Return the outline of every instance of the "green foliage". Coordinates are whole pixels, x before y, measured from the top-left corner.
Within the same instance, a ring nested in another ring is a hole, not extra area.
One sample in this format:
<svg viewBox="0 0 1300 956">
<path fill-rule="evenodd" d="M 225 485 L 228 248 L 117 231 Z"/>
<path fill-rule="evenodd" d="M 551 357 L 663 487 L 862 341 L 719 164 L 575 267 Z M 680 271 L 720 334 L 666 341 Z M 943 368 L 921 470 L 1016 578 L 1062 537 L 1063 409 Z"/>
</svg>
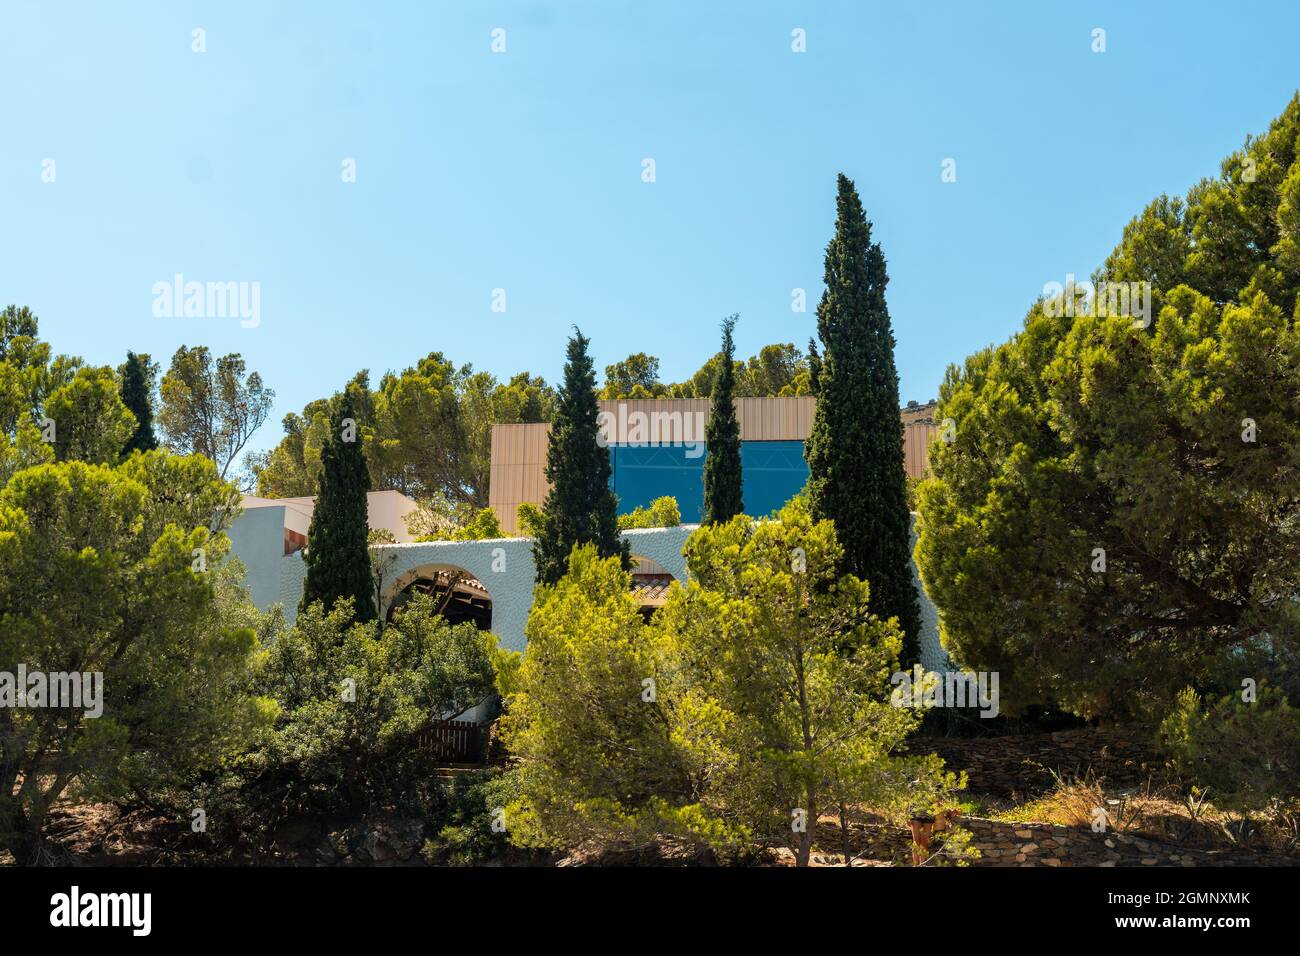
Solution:
<svg viewBox="0 0 1300 956">
<path fill-rule="evenodd" d="M 889 278 L 880 244 L 872 241 L 871 228 L 852 182 L 841 174 L 838 179 L 836 232 L 825 253 L 825 291 L 818 307 L 818 331 L 825 350 L 818 371 L 818 399 L 813 426 L 804 451 L 810 470 L 807 492 L 813 515 L 834 521 L 843 553 L 841 571 L 871 582 L 871 610 L 882 618 L 897 617 L 904 635 L 903 661 L 909 664 L 917 658 L 920 612 L 910 560 L 911 534 L 893 333 L 884 294 Z"/>
<path fill-rule="evenodd" d="M 546 478 L 550 486 L 543 506 L 542 525 L 534 539 L 533 550 L 538 583 L 555 584 L 565 573 L 573 546 L 592 542 L 602 557 L 619 556 L 624 569 L 631 567 L 628 545 L 618 537 L 615 496 L 609 487 L 611 472 L 609 449 L 598 444 L 597 403 L 594 388 L 594 370 L 588 350 L 589 341 L 577 329 L 568 342 L 564 379 L 548 439 Z"/>
<path fill-rule="evenodd" d="M 421 502 L 417 509 L 406 516 L 406 525 L 417 541 L 480 540 L 507 537 L 495 513 L 490 507 L 475 509 L 464 503 L 457 505 L 444 499 Z"/>
<path fill-rule="evenodd" d="M 554 585 L 539 585 L 526 630 L 528 641 L 502 723 L 503 739 L 517 763 L 514 773 L 517 796 L 505 809 L 511 840 L 520 846 L 570 848 L 590 843 L 635 848 L 664 833 L 706 847 L 712 840 L 727 841 L 717 822 L 698 805 L 695 794 L 703 779 L 682 736 L 703 731 L 681 724 L 668 679 L 657 688 L 656 700 L 646 700 L 647 680 L 673 673 L 673 646 L 659 630 L 646 627 L 618 556 L 602 559 L 590 543 L 573 549 L 566 574 Z"/>
<path fill-rule="evenodd" d="M 541 378 L 521 372 L 504 383 L 467 365 L 458 368 L 440 352 L 434 352 L 400 373 L 388 372 L 372 391 L 368 372 L 359 372 L 349 384 L 375 488 L 396 489 L 429 505 L 434 513 L 474 511 L 487 505 L 492 425 L 549 421 L 555 396 Z M 320 467 L 320 453 L 343 393 L 328 398 L 310 402 L 300 414 L 289 414 L 283 421 L 285 435 L 280 444 L 253 464 L 259 494 L 274 497 L 313 494 Z M 442 534 L 443 530 L 426 527 L 416 534 Z"/>
<path fill-rule="evenodd" d="M 435 757 L 414 745 L 413 737 L 432 719 L 461 713 L 493 693 L 495 638 L 467 623 L 452 625 L 436 614 L 432 597 L 417 594 L 381 632 L 374 621 L 358 623 L 346 599 L 327 613 L 318 602 L 305 609 L 291 629 L 274 617 L 265 623 L 265 661 L 259 680 L 260 691 L 277 703 L 278 719 L 251 747 L 198 789 L 215 811 L 208 817 L 231 830 L 217 835 L 264 844 L 279 822 L 295 816 L 353 815 L 372 809 L 392 809 L 404 814 L 437 816 L 445 807 L 446 795 L 434 773 Z"/>
<path fill-rule="evenodd" d="M 663 397 L 667 390 L 659 380 L 659 358 L 642 353 L 634 353 L 623 361 L 606 367 L 606 380 L 599 397 L 603 399 L 646 399 Z"/>
<path fill-rule="evenodd" d="M 521 846 L 637 848 L 665 838 L 706 853 L 736 854 L 755 844 L 794 843 L 799 863 L 808 863 L 811 832 L 792 833 L 792 814 L 802 809 L 812 823 L 821 809 L 840 808 L 846 820 L 867 803 L 897 817 L 919 807 L 935 806 L 960 783 L 937 759 L 892 757 L 920 716 L 889 704 L 890 677 L 901 641 L 896 625 L 869 614 L 867 584 L 837 571 L 840 553 L 831 522 L 814 522 L 798 498 L 773 519 L 757 522 L 742 517 L 699 529 L 687 543 L 690 586 L 673 588 L 663 611 L 646 627 L 618 558 L 600 559 L 592 546 L 574 548 L 567 573 L 555 586 L 539 585 L 527 628 L 528 642 L 502 724 L 505 743 L 518 762 L 512 775 L 517 795 L 507 809 L 511 839 Z"/>
<path fill-rule="evenodd" d="M 0 311 L 0 429 L 13 441 L 23 426 L 40 418 L 49 396 L 71 381 L 82 360 L 63 355 L 53 356 L 49 345 L 38 339 L 38 321 L 28 308 L 11 305 Z"/>
<path fill-rule="evenodd" d="M 52 461 L 54 457 L 53 446 L 43 440 L 41 431 L 33 424 L 25 421 L 18 423 L 13 437 L 0 437 L 0 487 L 16 473 L 24 469 Z"/>
<path fill-rule="evenodd" d="M 1239 694 L 1227 695 L 1203 706 L 1200 696 L 1191 688 L 1183 689 L 1160 729 L 1161 740 L 1176 769 L 1206 793 L 1216 806 L 1244 813 L 1263 811 L 1275 816 L 1300 812 L 1300 710 L 1293 708 L 1277 690 L 1263 686 L 1254 702 L 1244 703 Z"/>
<path fill-rule="evenodd" d="M 207 346 L 190 348 L 182 346 L 174 355 L 160 386 L 161 407 L 157 418 L 169 447 L 180 454 L 203 454 L 217 463 L 219 475 L 224 478 L 252 435 L 264 422 L 273 404 L 275 392 L 265 387 L 258 372 L 246 373 L 246 363 L 237 352 L 214 359 Z"/>
<path fill-rule="evenodd" d="M 54 391 L 45 403 L 45 415 L 55 423 L 54 453 L 60 461 L 74 460 L 113 465 L 120 460 L 124 446 L 136 427 L 135 418 L 122 402 L 113 370 L 106 367 L 78 369 L 71 381 Z"/>
<path fill-rule="evenodd" d="M 744 512 L 739 426 L 733 397 L 734 375 L 732 360 L 734 352 L 734 329 L 738 316 L 732 315 L 723 322 L 722 364 L 712 392 L 709 418 L 706 428 L 706 455 L 703 478 L 703 524 L 723 523 Z"/>
<path fill-rule="evenodd" d="M 133 451 L 149 451 L 158 447 L 158 441 L 153 429 L 153 396 L 158 368 L 157 363 L 151 362 L 148 355 L 128 352 L 126 362 L 119 367 L 120 395 L 123 403 L 136 420 L 135 429 L 123 449 L 123 455 L 128 455 Z"/>
<path fill-rule="evenodd" d="M 973 355 L 946 376 L 935 418 L 955 423 L 954 441 L 932 446 L 932 478 L 920 486 L 917 564 L 942 617 L 944 643 L 970 668 L 1001 671 L 1007 713 L 1036 703 L 1114 718 L 1163 715 L 1183 686 L 1204 688 L 1225 658 L 1266 633 L 1275 652 L 1294 656 L 1300 632 L 1300 333 L 1293 314 L 1298 284 L 1286 261 L 1286 184 L 1295 168 L 1300 106 L 1297 98 L 1263 137 L 1225 161 L 1223 178 L 1194 188 L 1184 204 L 1160 198 L 1129 226 L 1100 276 L 1120 280 L 1182 283 L 1152 292 L 1160 312 L 1149 330 L 1122 316 L 1054 316 L 1039 302 L 1011 342 Z M 1247 157 L 1255 163 L 1255 183 L 1241 178 Z"/>
<path fill-rule="evenodd" d="M 489 506 L 476 511 L 470 521 L 451 534 L 451 540 L 462 541 L 494 539 L 502 538 L 506 536 L 493 510 Z"/>
<path fill-rule="evenodd" d="M 509 777 L 496 770 L 458 774 L 448 787 L 445 804 L 436 815 L 437 825 L 436 835 L 425 841 L 421 854 L 427 862 L 434 865 L 473 866 L 502 859 L 510 854 L 510 846 L 504 829 L 493 830 L 493 822 L 498 810 L 503 809 L 512 797 Z"/>
<path fill-rule="evenodd" d="M 639 506 L 630 513 L 618 517 L 618 527 L 620 531 L 633 529 L 678 527 L 681 523 L 681 513 L 676 499 L 671 496 L 662 496 L 652 501 L 648 509 Z M 520 506 L 521 513 L 524 506 Z"/>
<path fill-rule="evenodd" d="M 724 715 L 716 747 L 733 756 L 711 782 L 717 800 L 760 841 L 793 842 L 798 863 L 807 865 L 813 832 L 792 833 L 791 814 L 801 808 L 813 822 L 824 808 L 870 803 L 885 806 L 923 799 L 957 783 L 941 774 L 935 761 L 901 760 L 891 755 L 920 720 L 916 711 L 891 705 L 887 691 L 902 643 L 898 626 L 871 614 L 868 583 L 839 571 L 843 556 L 831 521 L 814 521 L 803 498 L 795 498 L 772 520 L 757 522 L 739 516 L 727 524 L 703 527 L 689 538 L 685 551 L 692 583 L 685 589 L 674 589 L 663 612 L 662 628 L 678 636 L 700 701 Z"/>
<path fill-rule="evenodd" d="M 307 570 L 300 610 L 320 601 L 329 609 L 340 599 L 350 598 L 358 621 L 371 621 L 377 617 L 372 571 L 368 547 L 368 494 L 370 479 L 359 435 L 352 432 L 355 423 L 351 395 L 345 395 L 322 454 L 322 478 L 308 533 L 308 546 L 304 558 Z"/>
<path fill-rule="evenodd" d="M 710 398 L 721 371 L 723 359 L 721 351 L 709 359 L 691 378 L 679 383 L 663 384 L 659 378 L 660 359 L 645 353 L 635 353 L 618 363 L 606 367 L 605 382 L 599 394 L 600 399 Z M 807 359 L 793 343 L 775 343 L 764 346 L 758 353 L 744 361 L 732 359 L 733 390 L 736 397 L 752 397 L 801 396 L 813 393 L 811 372 L 816 355 L 814 345 Z"/>
<path fill-rule="evenodd" d="M 523 536 L 535 539 L 541 535 L 544 524 L 544 518 L 541 509 L 533 504 L 525 502 L 520 504 L 516 511 L 517 526 Z"/>
<path fill-rule="evenodd" d="M 9 669 L 24 663 L 30 672 L 102 674 L 102 716 L 86 717 L 83 709 L 0 707 L 0 842 L 25 864 L 50 858 L 41 830 L 51 807 L 58 799 L 117 797 L 135 789 L 157 787 L 202 767 L 213 767 L 270 716 L 270 707 L 249 691 L 256 639 L 242 612 L 246 598 L 238 587 L 239 565 L 219 563 L 227 546 L 224 536 L 209 532 L 210 505 L 235 496 L 208 461 L 149 451 L 117 469 L 76 461 L 47 464 L 16 473 L 0 492 L 0 657 Z"/>
</svg>

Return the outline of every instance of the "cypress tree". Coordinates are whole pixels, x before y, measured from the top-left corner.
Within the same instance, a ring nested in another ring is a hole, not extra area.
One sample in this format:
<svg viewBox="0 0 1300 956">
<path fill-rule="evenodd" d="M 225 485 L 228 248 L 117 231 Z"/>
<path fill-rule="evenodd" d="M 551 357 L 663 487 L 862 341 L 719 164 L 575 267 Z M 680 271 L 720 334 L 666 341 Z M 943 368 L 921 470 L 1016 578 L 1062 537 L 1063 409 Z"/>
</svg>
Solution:
<svg viewBox="0 0 1300 956">
<path fill-rule="evenodd" d="M 124 457 L 136 450 L 149 451 L 158 447 L 158 441 L 153 426 L 152 390 L 155 369 L 150 363 L 149 356 L 128 352 L 126 362 L 119 368 L 120 382 L 119 392 L 123 403 L 134 416 L 137 423 L 135 430 L 123 448 Z"/>
<path fill-rule="evenodd" d="M 567 360 L 550 431 L 545 475 L 550 485 L 543 507 L 542 526 L 533 546 L 538 583 L 554 584 L 567 572 L 570 553 L 576 544 L 593 543 L 602 558 L 620 555 L 624 569 L 632 567 L 628 544 L 619 537 L 617 525 L 617 499 L 610 487 L 611 465 L 609 449 L 598 443 L 597 408 L 594 365 L 587 351 L 589 340 L 576 328 L 567 345 Z"/>
<path fill-rule="evenodd" d="M 738 316 L 733 314 L 722 322 L 723 338 L 720 366 L 712 389 L 710 415 L 706 430 L 706 456 L 704 467 L 703 524 L 725 523 L 743 511 L 740 435 L 733 396 L 734 388 L 734 329 Z"/>
<path fill-rule="evenodd" d="M 821 358 L 814 338 L 810 337 L 808 347 L 809 387 L 812 395 L 818 395 L 821 367 Z"/>
<path fill-rule="evenodd" d="M 842 174 L 838 178 L 836 233 L 826 250 L 824 279 L 826 288 L 818 308 L 818 331 L 824 347 L 818 372 L 818 398 L 814 422 L 805 452 L 810 471 L 808 494 L 814 516 L 833 520 L 844 552 L 842 570 L 869 581 L 871 610 L 882 618 L 897 617 L 905 635 L 902 664 L 909 665 L 916 659 L 920 612 L 910 563 L 911 525 L 907 501 L 903 439 L 893 335 L 885 297 L 887 281 L 886 263 L 879 244 L 871 240 L 871 228 L 852 182 Z"/>
<path fill-rule="evenodd" d="M 371 483 L 366 459 L 356 427 L 351 390 L 347 390 L 339 403 L 321 454 L 322 469 L 319 488 L 309 528 L 306 555 L 307 573 L 300 610 L 319 600 L 329 610 L 339 598 L 354 598 L 354 619 L 363 622 L 377 618 L 368 545 L 368 513 L 367 496 Z"/>
</svg>

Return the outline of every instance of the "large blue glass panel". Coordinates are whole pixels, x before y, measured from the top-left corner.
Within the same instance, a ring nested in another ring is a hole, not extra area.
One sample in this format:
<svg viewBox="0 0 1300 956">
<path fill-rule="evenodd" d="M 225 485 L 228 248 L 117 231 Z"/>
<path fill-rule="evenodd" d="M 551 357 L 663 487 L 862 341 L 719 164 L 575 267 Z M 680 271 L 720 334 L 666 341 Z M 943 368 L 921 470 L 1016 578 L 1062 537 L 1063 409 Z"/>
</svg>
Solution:
<svg viewBox="0 0 1300 956">
<path fill-rule="evenodd" d="M 639 506 L 646 507 L 656 498 L 666 495 L 675 497 L 681 510 L 683 522 L 694 523 L 702 518 L 704 456 L 688 458 L 688 447 L 645 447 L 620 445 L 611 447 L 612 476 L 610 485 L 619 498 L 619 514 L 629 513 Z M 745 513 L 755 516 L 764 516 L 779 508 L 802 489 L 808 476 L 808 469 L 803 457 L 803 441 L 742 441 L 741 452 Z"/>
</svg>

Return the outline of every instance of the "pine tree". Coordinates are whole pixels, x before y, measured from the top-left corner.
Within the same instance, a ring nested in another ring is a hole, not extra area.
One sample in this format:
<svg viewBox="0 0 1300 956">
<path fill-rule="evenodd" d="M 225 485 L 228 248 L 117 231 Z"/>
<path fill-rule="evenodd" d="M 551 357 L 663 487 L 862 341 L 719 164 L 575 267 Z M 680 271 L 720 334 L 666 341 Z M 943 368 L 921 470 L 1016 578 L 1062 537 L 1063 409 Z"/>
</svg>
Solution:
<svg viewBox="0 0 1300 956">
<path fill-rule="evenodd" d="M 356 425 L 351 392 L 346 390 L 331 423 L 331 429 L 321 453 L 322 469 L 319 490 L 309 528 L 306 555 L 307 573 L 300 611 L 316 600 L 330 609 L 339 598 L 353 597 L 355 620 L 364 622 L 377 618 L 368 545 L 368 509 L 367 494 L 371 485 L 366 459 Z"/>
<path fill-rule="evenodd" d="M 722 322 L 723 340 L 719 369 L 712 390 L 710 415 L 706 430 L 706 458 L 704 464 L 703 524 L 725 523 L 743 511 L 740 435 L 733 396 L 734 386 L 734 329 L 738 316 L 733 314 Z"/>
<path fill-rule="evenodd" d="M 871 610 L 882 618 L 897 617 L 906 637 L 902 663 L 909 664 L 916 659 L 920 614 L 910 561 L 911 539 L 897 373 L 893 357 L 894 339 L 885 298 L 886 263 L 879 244 L 872 241 L 871 228 L 852 182 L 842 174 L 838 178 L 836 232 L 825 253 L 825 291 L 818 308 L 818 331 L 823 344 L 815 419 L 805 452 L 810 471 L 808 494 L 814 516 L 833 520 L 844 552 L 842 570 L 869 581 Z"/>
<path fill-rule="evenodd" d="M 563 383 L 558 393 L 557 404 L 550 431 L 545 475 L 550 485 L 543 507 L 542 527 L 533 547 L 538 582 L 553 585 L 568 571 L 570 553 L 576 544 L 593 543 L 601 559 L 619 555 L 625 570 L 632 566 L 628 544 L 617 535 L 617 500 L 610 487 L 611 467 L 609 450 L 597 442 L 597 406 L 594 365 L 587 351 L 589 341 L 577 328 L 569 340 Z"/>
<path fill-rule="evenodd" d="M 119 391 L 123 403 L 134 416 L 137 424 L 133 433 L 123 448 L 124 457 L 136 450 L 149 451 L 158 447 L 158 441 L 153 428 L 153 405 L 152 401 L 153 383 L 157 368 L 149 360 L 149 356 L 128 352 L 126 362 L 119 368 L 120 382 Z"/>
</svg>

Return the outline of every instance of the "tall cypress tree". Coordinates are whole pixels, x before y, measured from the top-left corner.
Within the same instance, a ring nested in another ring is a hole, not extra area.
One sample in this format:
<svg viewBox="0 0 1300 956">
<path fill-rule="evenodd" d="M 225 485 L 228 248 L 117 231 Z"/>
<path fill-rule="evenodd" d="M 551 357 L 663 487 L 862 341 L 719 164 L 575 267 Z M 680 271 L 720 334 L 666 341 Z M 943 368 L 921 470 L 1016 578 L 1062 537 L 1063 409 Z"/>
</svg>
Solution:
<svg viewBox="0 0 1300 956">
<path fill-rule="evenodd" d="M 704 468 L 703 524 L 725 523 L 743 511 L 740 435 L 734 400 L 734 329 L 738 316 L 733 314 L 722 322 L 723 337 L 720 366 L 712 390 L 710 414 L 706 430 L 706 456 Z"/>
<path fill-rule="evenodd" d="M 321 453 L 322 473 L 309 530 L 306 554 L 307 572 L 300 611 L 314 601 L 321 601 L 329 610 L 339 598 L 354 597 L 355 620 L 364 622 L 377 618 L 368 542 L 368 511 L 367 494 L 371 485 L 366 459 L 356 425 L 351 392 L 346 390 L 332 419 L 330 431 Z"/>
<path fill-rule="evenodd" d="M 893 335 L 885 297 L 888 279 L 885 259 L 867 221 L 853 183 L 841 173 L 838 178 L 836 231 L 825 253 L 825 291 L 818 307 L 818 329 L 823 345 L 814 422 L 805 453 L 810 471 L 808 494 L 814 516 L 833 520 L 844 552 L 842 569 L 870 582 L 870 609 L 884 619 L 896 615 L 905 634 L 903 664 L 916 660 L 920 613 L 910 562 L 911 526 L 907 503 L 903 437 Z"/>
<path fill-rule="evenodd" d="M 576 544 L 594 543 L 602 558 L 620 555 L 624 569 L 632 567 L 628 544 L 619 537 L 617 525 L 617 500 L 610 486 L 611 466 L 609 449 L 597 443 L 597 406 L 594 366 L 587 350 L 589 341 L 577 328 L 569 340 L 563 383 L 558 391 L 557 404 L 550 431 L 545 475 L 551 487 L 544 502 L 542 528 L 533 545 L 538 583 L 554 584 L 567 572 L 570 553 Z"/>
<path fill-rule="evenodd" d="M 153 428 L 153 406 L 152 401 L 153 383 L 156 367 L 150 363 L 148 355 L 139 355 L 128 351 L 126 362 L 119 368 L 120 382 L 119 390 L 122 401 L 135 417 L 137 425 L 135 430 L 123 448 L 123 456 L 128 455 L 135 450 L 148 451 L 158 447 L 158 441 Z"/>
</svg>

